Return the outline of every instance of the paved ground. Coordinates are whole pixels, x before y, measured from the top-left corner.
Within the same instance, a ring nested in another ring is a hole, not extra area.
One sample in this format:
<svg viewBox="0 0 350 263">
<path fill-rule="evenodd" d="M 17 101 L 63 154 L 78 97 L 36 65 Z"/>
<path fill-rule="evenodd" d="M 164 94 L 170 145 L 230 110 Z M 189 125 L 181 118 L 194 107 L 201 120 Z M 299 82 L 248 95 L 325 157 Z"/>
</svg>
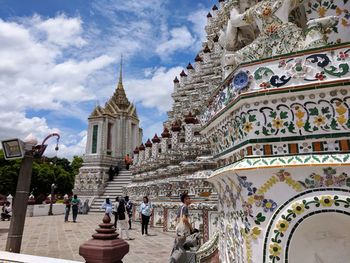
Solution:
<svg viewBox="0 0 350 263">
<path fill-rule="evenodd" d="M 79 246 L 85 241 L 90 239 L 95 230 L 102 219 L 103 214 L 91 214 L 87 215 L 78 215 L 77 223 L 63 223 L 63 215 L 57 216 L 27 217 L 26 220 L 21 252 L 26 254 L 59 258 L 80 261 L 85 261 L 78 253 Z M 174 234 L 170 233 L 164 233 L 159 229 L 152 228 L 149 232 L 150 236 L 141 236 L 140 224 L 135 223 L 132 230 L 130 232 L 130 236 L 135 238 L 135 240 L 127 241 L 130 245 L 130 251 L 123 260 L 124 263 L 164 263 L 168 262 L 170 252 L 172 247 Z M 7 221 L 0 221 L 0 250 L 5 250 L 8 230 L 10 223 Z"/>
</svg>

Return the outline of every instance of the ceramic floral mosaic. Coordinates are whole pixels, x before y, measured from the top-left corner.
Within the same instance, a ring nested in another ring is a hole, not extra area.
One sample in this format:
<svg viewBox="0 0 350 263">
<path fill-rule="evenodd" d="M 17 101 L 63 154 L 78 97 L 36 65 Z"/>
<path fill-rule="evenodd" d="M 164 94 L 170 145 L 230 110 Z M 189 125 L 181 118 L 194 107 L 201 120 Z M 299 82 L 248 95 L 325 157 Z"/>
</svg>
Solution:
<svg viewBox="0 0 350 263">
<path fill-rule="evenodd" d="M 244 71 L 249 77 L 249 82 L 244 90 L 237 90 L 232 81 L 232 77 L 227 79 L 223 86 L 212 99 L 207 108 L 203 114 L 201 119 L 202 123 L 207 123 L 227 106 L 235 101 L 237 96 L 246 94 L 253 97 L 254 92 L 264 90 L 271 90 L 292 87 L 310 86 L 312 84 L 318 85 L 337 80 L 349 79 L 350 73 L 350 56 L 350 48 L 349 47 L 342 47 L 328 51 L 322 51 L 311 54 L 301 54 L 296 56 L 277 59 L 273 61 L 263 62 L 258 65 L 248 65 L 241 66 L 237 73 Z M 245 129 L 250 130 L 249 125 Z"/>
<path fill-rule="evenodd" d="M 281 137 L 292 137 L 300 137 L 300 140 L 304 140 L 306 135 L 309 138 L 316 138 L 316 134 L 330 134 L 343 133 L 346 137 L 350 130 L 349 108 L 348 105 L 350 100 L 346 89 L 325 89 L 309 94 L 278 98 L 274 99 L 270 102 L 263 100 L 247 103 L 232 112 L 227 113 L 226 117 L 218 124 L 207 133 L 215 154 L 219 154 L 244 142 L 250 139 L 263 139 Z"/>
</svg>

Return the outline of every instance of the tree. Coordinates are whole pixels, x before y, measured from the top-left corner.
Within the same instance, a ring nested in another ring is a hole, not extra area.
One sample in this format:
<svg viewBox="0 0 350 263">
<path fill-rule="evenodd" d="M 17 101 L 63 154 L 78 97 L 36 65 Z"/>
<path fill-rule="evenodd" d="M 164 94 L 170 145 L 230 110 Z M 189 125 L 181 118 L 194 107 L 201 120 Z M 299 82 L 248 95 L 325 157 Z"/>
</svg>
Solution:
<svg viewBox="0 0 350 263">
<path fill-rule="evenodd" d="M 83 158 L 78 156 L 74 156 L 71 164 L 71 167 L 73 171 L 73 174 L 76 175 L 79 173 L 79 169 L 82 167 L 83 163 Z"/>
<path fill-rule="evenodd" d="M 51 191 L 51 184 L 54 183 L 57 185 L 56 193 L 64 194 L 71 193 L 74 186 L 75 175 L 78 174 L 79 170 L 83 163 L 82 157 L 75 156 L 70 164 L 69 159 L 56 157 L 50 158 L 44 157 L 40 159 L 35 159 L 33 163 L 31 186 L 31 190 L 35 196 L 42 194 L 47 196 Z M 0 194 L 7 195 L 11 193 L 13 195 L 15 194 L 18 176 L 21 164 L 21 160 L 5 160 L 4 155 L 2 150 L 0 150 Z"/>
</svg>

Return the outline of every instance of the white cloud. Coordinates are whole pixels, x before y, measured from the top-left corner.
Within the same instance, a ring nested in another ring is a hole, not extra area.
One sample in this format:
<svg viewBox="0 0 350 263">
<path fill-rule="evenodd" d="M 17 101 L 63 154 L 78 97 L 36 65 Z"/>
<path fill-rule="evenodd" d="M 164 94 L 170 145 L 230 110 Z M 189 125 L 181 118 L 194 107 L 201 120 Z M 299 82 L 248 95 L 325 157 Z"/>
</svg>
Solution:
<svg viewBox="0 0 350 263">
<path fill-rule="evenodd" d="M 97 0 L 92 2 L 91 17 L 83 24 L 81 17 L 68 17 L 62 14 L 49 18 L 37 16 L 13 19 L 9 22 L 0 19 L 0 117 L 0 139 L 15 137 L 23 138 L 31 132 L 39 139 L 43 138 L 48 134 L 59 129 L 62 139 L 58 156 L 70 156 L 85 153 L 86 131 L 80 134 L 53 124 L 52 116 L 62 120 L 65 115 L 85 122 L 89 113 L 81 106 L 83 102 L 100 101 L 103 105 L 106 98 L 113 93 L 117 69 L 111 66 L 118 60 L 123 53 L 126 61 L 141 55 L 144 61 L 157 55 L 162 59 L 189 48 L 194 49 L 204 34 L 203 28 L 206 22 L 206 12 L 196 12 L 190 17 L 184 16 L 181 20 L 187 20 L 187 26 L 169 28 L 169 12 L 166 8 L 167 0 L 149 0 L 145 1 L 131 0 L 122 2 L 113 0 Z M 137 65 L 135 72 L 143 72 L 145 76 L 132 79 L 124 78 L 124 83 L 129 99 L 150 108 L 155 108 L 162 114 L 171 109 L 172 102 L 173 78 L 180 73 L 182 68 L 151 67 L 144 70 Z M 145 136 L 153 137 L 155 131 L 162 131 L 162 122 L 148 118 L 141 114 L 142 123 L 145 130 Z M 25 114 L 30 110 L 39 111 L 44 110 L 49 112 L 47 117 L 33 117 Z M 107 27 L 101 28 L 99 22 L 94 22 L 94 16 L 108 18 Z M 54 154 L 51 143 L 46 152 Z M 194 24 L 189 30 L 188 21 Z"/>
<path fill-rule="evenodd" d="M 155 107 L 161 112 L 165 112 L 171 109 L 172 101 L 171 94 L 173 91 L 173 78 L 181 72 L 182 68 L 178 67 L 167 69 L 163 67 L 160 67 L 151 72 L 152 76 L 150 78 L 129 80 L 125 81 L 124 87 L 125 86 L 128 97 L 136 102 L 140 102 L 143 106 L 151 108 Z"/>
<path fill-rule="evenodd" d="M 208 12 L 208 9 L 201 9 L 194 12 L 190 14 L 187 19 L 193 24 L 193 28 L 192 29 L 195 34 L 197 37 L 196 45 L 196 49 L 199 50 L 201 47 L 201 43 L 206 40 L 206 34 L 205 27 L 207 23 L 207 18 L 206 16 Z"/>
<path fill-rule="evenodd" d="M 68 142 L 60 143 L 59 145 L 59 149 L 57 153 L 57 156 L 62 158 L 66 158 L 70 160 L 72 160 L 73 156 L 80 156 L 85 152 L 87 137 L 87 131 L 83 131 L 78 134 L 78 135 L 74 136 L 67 134 L 62 134 L 64 135 L 62 136 L 67 135 L 68 139 Z M 53 156 L 56 154 L 55 147 L 55 142 L 53 142 L 47 150 L 46 155 L 49 156 Z M 74 137 L 75 138 L 70 138 L 70 137 Z"/>
<path fill-rule="evenodd" d="M 40 17 L 36 16 L 33 19 L 34 24 L 33 26 L 37 29 L 46 33 L 46 38 L 49 43 L 55 44 L 64 47 L 73 46 L 80 47 L 86 44 L 86 41 L 81 37 L 82 29 L 82 22 L 80 18 L 68 18 L 63 15 L 59 15 L 59 16 L 45 20 L 42 20 Z"/>
<path fill-rule="evenodd" d="M 167 57 L 171 55 L 179 50 L 183 50 L 192 46 L 195 42 L 195 40 L 187 28 L 183 26 L 184 27 L 175 28 L 170 31 L 170 35 L 169 39 L 158 45 L 156 49 L 157 54 L 161 57 Z"/>
<path fill-rule="evenodd" d="M 2 45 L 0 51 L 0 139 L 15 137 L 24 138 L 31 132 L 40 140 L 52 132 L 61 130 L 49 123 L 47 118 L 41 117 L 29 117 L 25 115 L 28 110 L 46 110 L 53 113 L 50 115 L 65 115 L 86 120 L 87 113 L 83 111 L 77 106 L 80 102 L 89 101 L 96 98 L 95 92 L 88 86 L 88 81 L 92 76 L 111 64 L 115 59 L 106 55 L 101 55 L 84 59 L 65 56 L 66 49 L 70 51 L 87 43 L 83 38 L 80 18 L 69 18 L 62 15 L 45 20 L 37 16 L 21 19 L 16 22 L 8 22 L 0 19 L 0 41 Z M 80 139 L 73 143 L 66 140 L 73 132 L 63 131 L 62 149 L 69 156 L 83 153 L 83 139 L 76 135 L 72 136 Z"/>
<path fill-rule="evenodd" d="M 152 139 L 154 136 L 156 132 L 159 138 L 163 130 L 163 122 L 161 121 L 155 122 L 154 120 L 150 119 L 145 116 L 141 116 L 142 121 L 141 122 L 141 126 L 144 127 L 143 130 L 143 142 L 144 142 L 148 139 Z"/>
</svg>

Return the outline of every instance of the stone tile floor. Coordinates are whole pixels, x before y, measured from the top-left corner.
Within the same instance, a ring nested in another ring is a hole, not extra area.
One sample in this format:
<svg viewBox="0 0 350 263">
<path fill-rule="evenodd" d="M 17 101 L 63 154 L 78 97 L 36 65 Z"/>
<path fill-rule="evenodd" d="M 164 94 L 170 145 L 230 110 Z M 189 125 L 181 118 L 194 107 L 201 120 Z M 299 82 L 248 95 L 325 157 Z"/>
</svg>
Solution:
<svg viewBox="0 0 350 263">
<path fill-rule="evenodd" d="M 77 223 L 68 222 L 64 224 L 63 215 L 55 216 L 27 217 L 25 225 L 22 243 L 21 253 L 32 255 L 52 257 L 80 261 L 85 261 L 78 253 L 79 247 L 82 243 L 90 239 L 95 230 L 102 221 L 103 214 L 91 214 L 87 215 L 78 215 Z M 135 238 L 135 240 L 127 241 L 130 245 L 130 251 L 124 258 L 123 263 L 164 263 L 168 262 L 174 239 L 174 234 L 170 233 L 165 233 L 160 229 L 151 228 L 149 231 L 150 236 L 141 236 L 141 228 L 139 223 L 133 223 L 133 229 L 129 231 L 130 236 Z M 0 221 L 0 250 L 5 250 L 7 235 L 10 223 L 7 221 Z"/>
</svg>

